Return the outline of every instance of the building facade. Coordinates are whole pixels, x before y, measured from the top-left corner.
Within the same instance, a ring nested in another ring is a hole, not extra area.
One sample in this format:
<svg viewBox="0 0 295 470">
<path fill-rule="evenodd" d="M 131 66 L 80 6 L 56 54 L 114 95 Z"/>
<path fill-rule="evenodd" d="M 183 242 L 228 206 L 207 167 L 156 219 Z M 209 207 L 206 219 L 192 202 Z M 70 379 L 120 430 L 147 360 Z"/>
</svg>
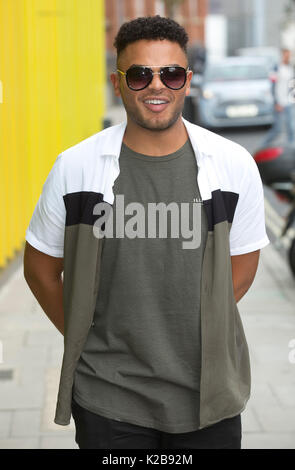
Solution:
<svg viewBox="0 0 295 470">
<path fill-rule="evenodd" d="M 281 43 L 281 34 L 286 18 L 286 8 L 291 0 L 245 0 L 241 1 L 231 0 L 209 0 L 208 5 L 208 14 L 213 15 L 223 15 L 227 20 L 227 50 L 229 55 L 234 55 L 237 49 L 245 47 L 264 47 L 268 46 L 275 47 L 280 47 Z"/>
<path fill-rule="evenodd" d="M 116 51 L 113 45 L 115 37 L 121 25 L 125 22 L 143 16 L 151 16 L 158 15 L 167 17 L 171 17 L 183 26 L 186 30 L 189 36 L 188 53 L 189 51 L 189 63 L 191 68 L 196 61 L 196 51 L 202 50 L 205 45 L 205 23 L 209 0 L 105 0 L 105 13 L 106 45 L 107 76 L 115 69 L 116 55 Z M 114 95 L 113 90 L 107 77 L 107 102 L 109 106 L 120 104 L 121 100 Z"/>
<path fill-rule="evenodd" d="M 141 16 L 152 16 L 158 14 L 162 16 L 172 17 L 186 29 L 190 38 L 189 45 L 204 44 L 205 32 L 205 18 L 207 14 L 208 0 L 181 0 L 177 1 L 153 0 L 105 0 L 106 22 L 106 46 L 109 53 L 116 54 L 113 45 L 114 39 L 120 26 L 125 22 Z"/>
</svg>

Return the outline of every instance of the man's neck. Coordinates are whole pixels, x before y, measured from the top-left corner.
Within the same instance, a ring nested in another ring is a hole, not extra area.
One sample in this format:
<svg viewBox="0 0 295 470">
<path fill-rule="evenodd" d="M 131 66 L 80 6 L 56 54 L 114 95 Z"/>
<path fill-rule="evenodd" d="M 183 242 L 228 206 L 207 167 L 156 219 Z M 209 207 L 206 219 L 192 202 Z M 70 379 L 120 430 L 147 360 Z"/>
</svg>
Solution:
<svg viewBox="0 0 295 470">
<path fill-rule="evenodd" d="M 139 126 L 128 119 L 123 141 L 127 146 L 136 152 L 157 157 L 158 156 L 167 155 L 176 151 L 184 145 L 188 138 L 188 134 L 185 126 L 181 118 L 172 126 L 166 130 L 160 131 L 146 129 Z"/>
</svg>

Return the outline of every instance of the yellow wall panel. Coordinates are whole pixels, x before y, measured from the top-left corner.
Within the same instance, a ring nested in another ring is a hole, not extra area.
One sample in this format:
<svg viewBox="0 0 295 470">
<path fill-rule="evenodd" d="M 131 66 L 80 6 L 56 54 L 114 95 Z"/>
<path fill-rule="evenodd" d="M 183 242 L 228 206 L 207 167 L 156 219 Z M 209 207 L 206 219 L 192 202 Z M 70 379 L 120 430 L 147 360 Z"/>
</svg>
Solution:
<svg viewBox="0 0 295 470">
<path fill-rule="evenodd" d="M 48 173 L 60 152 L 93 134 L 101 130 L 105 109 L 104 89 L 105 83 L 104 0 L 0 0 L 0 88 L 3 87 L 3 103 L 0 99 L 0 207 L 2 218 L 0 228 L 0 268 L 4 266 L 23 245 L 26 229 Z"/>
</svg>

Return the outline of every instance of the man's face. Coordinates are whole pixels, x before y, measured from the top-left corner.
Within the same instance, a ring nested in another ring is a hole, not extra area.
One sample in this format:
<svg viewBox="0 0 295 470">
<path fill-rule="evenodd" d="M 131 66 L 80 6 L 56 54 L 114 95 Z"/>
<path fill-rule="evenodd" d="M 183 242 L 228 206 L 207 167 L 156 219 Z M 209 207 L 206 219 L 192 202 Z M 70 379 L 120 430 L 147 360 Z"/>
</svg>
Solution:
<svg viewBox="0 0 295 470">
<path fill-rule="evenodd" d="M 289 64 L 291 56 L 291 51 L 286 49 L 282 51 L 282 59 L 284 64 Z"/>
<path fill-rule="evenodd" d="M 128 118 L 141 127 L 151 130 L 164 130 L 172 126 L 182 114 L 185 96 L 189 95 L 190 89 L 190 83 L 192 76 L 192 72 L 188 72 L 186 84 L 179 90 L 174 90 L 170 89 L 163 84 L 159 75 L 154 75 L 151 83 L 145 89 L 138 91 L 134 91 L 127 87 L 126 77 L 117 73 L 112 73 L 111 78 L 116 96 L 121 96 Z M 166 40 L 140 40 L 128 45 L 120 55 L 118 62 L 118 68 L 125 73 L 131 65 L 158 66 L 177 65 L 186 69 L 188 65 L 186 55 L 178 43 L 173 42 Z M 163 106 L 150 106 L 144 101 L 148 99 L 163 99 L 169 103 Z M 161 67 L 152 67 L 153 72 L 158 72 Z"/>
</svg>

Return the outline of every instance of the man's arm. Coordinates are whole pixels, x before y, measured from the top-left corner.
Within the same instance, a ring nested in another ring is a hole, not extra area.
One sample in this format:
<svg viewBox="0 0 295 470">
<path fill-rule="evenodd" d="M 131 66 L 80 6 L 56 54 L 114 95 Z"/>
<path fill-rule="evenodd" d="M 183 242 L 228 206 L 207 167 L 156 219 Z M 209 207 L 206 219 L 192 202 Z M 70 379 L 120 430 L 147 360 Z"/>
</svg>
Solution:
<svg viewBox="0 0 295 470">
<path fill-rule="evenodd" d="M 52 257 L 36 249 L 27 242 L 26 242 L 24 254 L 24 277 L 32 292 L 45 313 L 61 334 L 64 334 L 64 327 L 63 296 L 63 283 L 61 275 L 63 271 L 63 258 Z"/>
<path fill-rule="evenodd" d="M 243 297 L 250 287 L 255 277 L 258 265 L 260 250 L 256 250 L 256 251 L 240 255 L 231 256 L 232 272 L 233 285 L 234 289 L 234 294 L 236 302 L 237 302 Z"/>
</svg>

